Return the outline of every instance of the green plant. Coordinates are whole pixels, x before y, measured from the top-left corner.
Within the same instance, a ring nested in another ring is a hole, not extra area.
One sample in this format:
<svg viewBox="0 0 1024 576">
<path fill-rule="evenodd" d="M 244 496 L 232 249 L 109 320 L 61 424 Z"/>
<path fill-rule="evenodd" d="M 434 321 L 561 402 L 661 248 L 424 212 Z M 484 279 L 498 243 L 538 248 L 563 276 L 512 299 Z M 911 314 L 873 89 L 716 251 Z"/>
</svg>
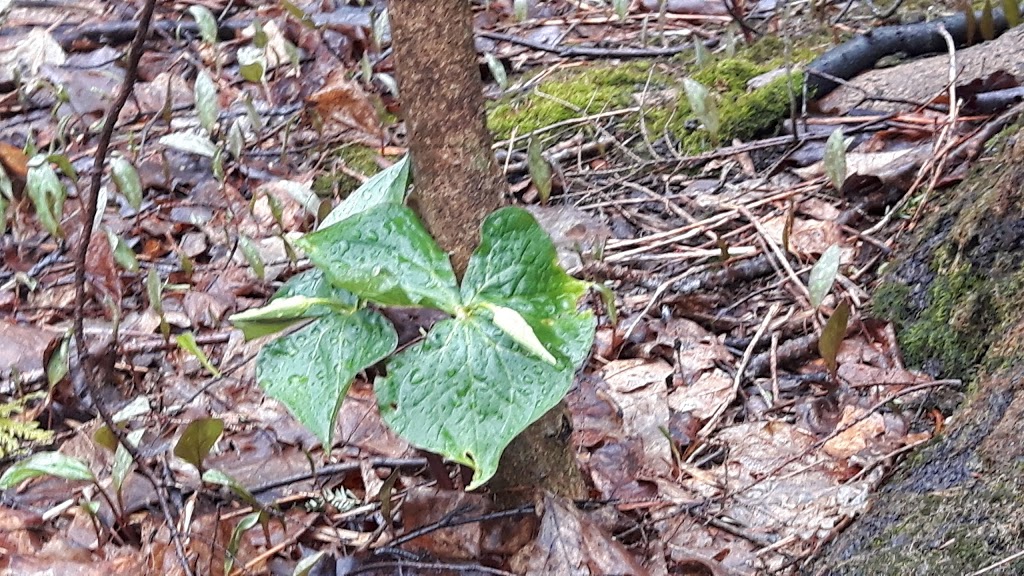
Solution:
<svg viewBox="0 0 1024 576">
<path fill-rule="evenodd" d="M 112 417 L 121 432 L 116 434 L 106 426 L 99 428 L 93 436 L 93 442 L 115 453 L 110 472 L 111 485 L 116 497 L 116 503 L 86 462 L 82 459 L 56 452 L 46 451 L 38 452 L 13 464 L 0 475 L 0 491 L 10 490 L 27 480 L 42 476 L 50 476 L 72 481 L 90 482 L 110 508 L 118 522 L 124 521 L 125 509 L 122 491 L 125 481 L 136 463 L 128 449 L 118 439 L 119 434 L 124 442 L 137 449 L 147 431 L 143 428 L 127 430 L 127 420 L 150 411 L 148 401 L 142 398 L 128 404 Z M 173 448 L 174 455 L 190 463 L 200 471 L 204 482 L 229 488 L 242 500 L 255 508 L 262 518 L 266 518 L 265 509 L 249 492 L 230 476 L 216 469 L 203 469 L 202 463 L 223 432 L 223 421 L 215 418 L 203 418 L 190 422 Z M 97 513 L 99 504 L 83 496 L 79 502 L 93 517 Z M 0 418 L 0 441 L 3 436 L 4 419 Z M 4 405 L 0 405 L 0 414 L 3 414 Z"/>
<path fill-rule="evenodd" d="M 703 123 L 711 138 L 713 144 L 717 145 L 720 131 L 720 117 L 714 95 L 706 86 L 691 78 L 683 78 L 684 89 L 693 114 Z"/>
<path fill-rule="evenodd" d="M 26 395 L 19 399 L 15 399 L 5 403 L 0 403 L 0 458 L 5 458 L 23 453 L 26 443 L 38 442 L 43 443 L 50 442 L 53 437 L 53 432 L 39 427 L 39 423 L 34 420 L 21 421 L 16 417 L 25 411 L 28 403 L 45 395 L 40 393 Z"/>
<path fill-rule="evenodd" d="M 577 303 L 591 285 L 570 277 L 559 267 L 553 244 L 528 211 L 510 206 L 492 213 L 483 224 L 481 242 L 471 259 L 460 287 L 446 254 L 437 245 L 409 207 L 404 204 L 407 158 L 359 188 L 326 219 L 323 227 L 295 242 L 317 267 L 289 280 L 265 307 L 235 315 L 231 320 L 250 338 L 273 333 L 306 319 L 313 321 L 265 345 L 257 360 L 257 380 L 267 393 L 281 402 L 329 448 L 337 412 L 355 375 L 384 359 L 386 372 L 376 377 L 375 386 L 380 413 L 389 426 L 413 444 L 475 469 L 469 490 L 480 486 L 495 473 L 501 453 L 514 437 L 563 399 L 591 347 L 596 321 L 591 311 L 578 312 Z M 450 316 L 436 323 L 421 340 L 396 354 L 397 332 L 375 307 L 418 307 L 439 309 Z"/>
<path fill-rule="evenodd" d="M 847 168 L 846 149 L 849 144 L 841 126 L 832 132 L 827 140 L 823 162 L 826 175 L 837 192 L 841 192 L 842 188 L 847 176 Z"/>
</svg>

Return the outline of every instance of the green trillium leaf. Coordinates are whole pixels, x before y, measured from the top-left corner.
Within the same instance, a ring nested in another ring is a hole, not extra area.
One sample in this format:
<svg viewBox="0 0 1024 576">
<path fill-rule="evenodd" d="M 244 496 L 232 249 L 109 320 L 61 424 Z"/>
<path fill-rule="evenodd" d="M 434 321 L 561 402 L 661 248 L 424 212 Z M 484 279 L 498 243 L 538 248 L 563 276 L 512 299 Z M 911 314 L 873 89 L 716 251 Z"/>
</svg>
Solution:
<svg viewBox="0 0 1024 576">
<path fill-rule="evenodd" d="M 95 477 L 85 462 L 58 452 L 40 452 L 14 464 L 0 476 L 0 490 L 6 490 L 18 485 L 25 480 L 45 475 L 52 476 L 68 480 L 85 481 L 95 481 Z"/>
<path fill-rule="evenodd" d="M 349 291 L 361 298 L 385 306 L 416 307 L 433 307 L 455 315 L 461 307 L 455 275 L 447 256 L 437 245 L 409 207 L 384 202 L 328 227 L 298 239 L 296 243 L 335 286 Z"/>
<path fill-rule="evenodd" d="M 528 351 L 551 365 L 557 365 L 557 360 L 547 350 L 539 340 L 533 330 L 521 315 L 512 309 L 489 304 L 485 306 L 493 313 L 492 322 L 515 341 Z"/>
<path fill-rule="evenodd" d="M 364 309 L 351 314 L 336 313 L 325 316 L 291 334 L 279 338 L 262 349 L 257 359 L 256 377 L 258 382 L 270 396 L 282 402 L 297 419 L 320 440 L 325 448 L 330 446 L 337 413 L 354 377 L 361 371 L 391 354 L 397 346 L 397 334 L 389 322 L 376 311 Z"/>
<path fill-rule="evenodd" d="M 578 302 L 591 285 L 571 277 L 559 266 L 556 247 L 530 213 L 514 206 L 495 211 L 484 222 L 481 243 L 471 258 L 462 286 L 462 297 L 468 307 L 494 305 L 511 309 L 519 313 L 534 331 L 536 337 L 546 350 L 574 369 L 588 356 L 591 347 L 596 321 L 592 313 L 577 311 Z"/>
<path fill-rule="evenodd" d="M 229 319 L 235 327 L 240 329 L 247 340 L 275 333 L 305 319 L 324 316 L 335 311 L 353 312 L 358 304 L 356 297 L 349 292 L 333 287 L 319 270 L 313 269 L 292 277 L 278 291 L 266 306 L 232 315 Z"/>
<path fill-rule="evenodd" d="M 376 174 L 353 192 L 324 219 L 319 228 L 324 229 L 345 219 L 375 206 L 386 203 L 403 204 L 408 183 L 409 175 L 409 156 L 407 155 L 393 165 Z"/>
<path fill-rule="evenodd" d="M 378 378 L 375 388 L 382 417 L 396 432 L 417 446 L 473 468 L 474 476 L 468 489 L 477 488 L 494 475 L 502 452 L 515 437 L 561 400 L 572 385 L 574 367 L 563 364 L 555 366 L 524 350 L 521 345 L 491 323 L 481 318 L 468 317 L 439 321 L 424 340 L 388 360 L 388 376 Z"/>
</svg>

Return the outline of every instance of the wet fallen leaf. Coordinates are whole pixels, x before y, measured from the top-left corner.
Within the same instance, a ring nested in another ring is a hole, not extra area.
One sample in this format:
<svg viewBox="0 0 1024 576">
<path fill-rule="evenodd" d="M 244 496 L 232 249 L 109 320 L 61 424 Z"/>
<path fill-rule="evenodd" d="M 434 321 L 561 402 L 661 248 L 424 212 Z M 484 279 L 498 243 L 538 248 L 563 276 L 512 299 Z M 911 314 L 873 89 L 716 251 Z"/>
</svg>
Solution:
<svg viewBox="0 0 1024 576">
<path fill-rule="evenodd" d="M 852 406 L 846 406 L 843 411 L 842 416 L 838 424 L 838 429 L 849 428 L 827 441 L 823 447 L 824 451 L 838 460 L 846 460 L 862 451 L 885 432 L 886 427 L 883 417 L 876 413 L 865 416 L 865 410 Z"/>
<path fill-rule="evenodd" d="M 543 501 L 540 531 L 534 542 L 519 552 L 512 560 L 513 569 L 517 574 L 538 575 L 561 574 L 585 575 L 624 574 L 642 576 L 649 572 L 618 542 L 603 531 L 572 504 L 546 494 Z"/>
<path fill-rule="evenodd" d="M 324 120 L 327 128 L 334 134 L 349 133 L 353 141 L 373 145 L 379 145 L 382 137 L 380 124 L 375 107 L 371 103 L 368 95 L 356 81 L 348 78 L 345 70 L 339 68 L 327 78 L 324 86 L 307 100 Z"/>
<path fill-rule="evenodd" d="M 732 379 L 725 373 L 717 368 L 700 374 L 696 381 L 675 388 L 667 397 L 668 406 L 673 410 L 679 412 L 689 412 L 699 419 L 707 419 L 713 414 L 718 406 L 724 402 L 728 402 L 732 396 Z"/>
<path fill-rule="evenodd" d="M 34 374 L 42 374 L 44 368 L 45 354 L 62 334 L 57 331 L 30 325 L 17 324 L 3 320 L 0 324 L 0 376 L 9 377 L 11 372 L 15 371 L 23 376 L 30 376 Z"/>
<path fill-rule="evenodd" d="M 844 238 L 839 226 L 834 221 L 809 219 L 797 216 L 793 219 L 792 228 L 788 236 L 789 248 L 792 253 L 799 256 L 821 255 L 831 245 L 842 245 Z M 771 236 L 781 245 L 787 219 L 784 214 L 764 221 L 764 226 Z M 841 261 L 847 261 L 850 257 L 845 254 L 841 257 Z M 849 254 L 849 248 L 843 251 Z"/>
<path fill-rule="evenodd" d="M 490 510 L 489 500 L 484 495 L 457 491 L 447 491 L 425 486 L 418 486 L 410 489 L 407 493 L 403 507 L 407 528 L 412 529 L 426 527 L 439 522 L 452 515 L 463 517 L 479 516 Z M 435 530 L 412 540 L 407 544 L 410 549 L 428 553 L 436 557 L 451 559 L 472 559 L 479 558 L 482 532 L 481 523 L 471 522 L 439 530 Z"/>
<path fill-rule="evenodd" d="M 668 474 L 671 468 L 672 454 L 670 442 L 661 431 L 668 426 L 669 414 L 667 402 L 667 380 L 672 372 L 672 367 L 662 361 L 649 362 L 636 359 L 611 362 L 605 368 L 604 373 L 609 396 L 621 409 L 624 435 L 637 440 L 643 448 L 643 461 L 639 463 L 649 474 Z"/>
</svg>

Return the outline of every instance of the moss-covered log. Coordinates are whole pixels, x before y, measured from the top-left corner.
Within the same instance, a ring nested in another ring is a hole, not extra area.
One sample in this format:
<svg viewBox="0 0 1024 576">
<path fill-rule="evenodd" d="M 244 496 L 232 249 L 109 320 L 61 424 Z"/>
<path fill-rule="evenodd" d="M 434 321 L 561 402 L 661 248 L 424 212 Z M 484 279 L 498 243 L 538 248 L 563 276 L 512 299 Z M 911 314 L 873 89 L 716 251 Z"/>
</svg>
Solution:
<svg viewBox="0 0 1024 576">
<path fill-rule="evenodd" d="M 1024 131 L 1019 130 L 997 146 L 997 152 L 979 165 L 962 185 L 946 194 L 947 201 L 918 230 L 876 297 L 877 311 L 897 321 L 908 360 L 948 375 L 962 376 L 970 383 L 964 407 L 950 420 L 949 430 L 905 464 L 904 469 L 876 498 L 871 510 L 851 526 L 805 573 L 837 575 L 966 574 L 1024 551 L 1024 291 Z M 1018 574 L 1024 572 L 1024 559 L 994 569 L 990 574 Z"/>
</svg>

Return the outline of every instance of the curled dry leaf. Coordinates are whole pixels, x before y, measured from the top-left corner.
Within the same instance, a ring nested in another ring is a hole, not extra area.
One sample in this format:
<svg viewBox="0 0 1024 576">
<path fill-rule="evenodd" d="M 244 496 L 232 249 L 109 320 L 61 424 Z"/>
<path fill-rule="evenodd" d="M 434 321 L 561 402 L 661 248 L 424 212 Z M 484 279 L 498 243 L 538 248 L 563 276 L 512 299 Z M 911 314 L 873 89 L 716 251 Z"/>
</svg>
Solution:
<svg viewBox="0 0 1024 576">
<path fill-rule="evenodd" d="M 352 141 L 373 145 L 380 145 L 382 137 L 382 131 L 375 107 L 370 101 L 370 97 L 355 80 L 348 78 L 344 70 L 337 69 L 327 79 L 324 86 L 309 97 L 308 102 L 322 118 L 328 131 L 334 134 L 349 133 Z"/>
</svg>

